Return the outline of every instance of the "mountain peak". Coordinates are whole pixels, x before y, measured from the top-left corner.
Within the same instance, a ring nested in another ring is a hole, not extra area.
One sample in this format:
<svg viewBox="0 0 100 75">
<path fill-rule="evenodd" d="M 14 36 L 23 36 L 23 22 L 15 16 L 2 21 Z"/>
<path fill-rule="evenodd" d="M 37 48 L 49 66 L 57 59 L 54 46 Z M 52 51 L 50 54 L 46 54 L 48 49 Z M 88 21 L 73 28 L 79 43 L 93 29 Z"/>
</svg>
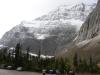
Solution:
<svg viewBox="0 0 100 75">
<path fill-rule="evenodd" d="M 23 47 L 25 48 L 30 46 L 31 47 L 33 52 L 36 52 L 37 49 L 38 51 L 40 47 L 40 40 L 43 40 L 44 45 L 44 49 L 43 50 L 48 50 L 48 53 L 53 52 L 52 54 L 53 54 L 58 44 L 56 43 L 61 43 L 60 46 L 61 47 L 57 50 L 63 50 L 61 49 L 65 47 L 66 44 L 68 47 L 69 42 L 70 42 L 75 38 L 76 34 L 75 35 L 76 31 L 76 26 L 78 26 L 82 24 L 88 15 L 93 9 L 92 7 L 95 7 L 93 6 L 86 5 L 83 3 L 79 4 L 71 5 L 65 5 L 61 6 L 47 14 L 34 20 L 29 22 L 25 21 L 22 21 L 21 24 L 18 25 L 9 31 L 5 34 L 4 35 L 0 41 L 0 44 L 6 45 L 10 47 L 11 46 L 15 46 L 19 41 L 24 45 Z M 46 51 L 42 51 L 44 52 Z"/>
<path fill-rule="evenodd" d="M 45 21 L 43 20 L 47 21 L 50 20 L 54 21 L 55 20 L 59 20 L 59 18 L 64 20 L 67 19 L 79 19 L 83 21 L 87 18 L 84 16 L 86 16 L 94 9 L 96 5 L 97 4 L 93 5 L 95 4 L 89 4 L 91 5 L 87 4 L 86 4 L 82 2 L 80 3 L 79 3 L 71 5 L 62 5 L 50 12 L 46 15 L 43 15 L 43 16 L 36 19 L 37 20 Z"/>
</svg>

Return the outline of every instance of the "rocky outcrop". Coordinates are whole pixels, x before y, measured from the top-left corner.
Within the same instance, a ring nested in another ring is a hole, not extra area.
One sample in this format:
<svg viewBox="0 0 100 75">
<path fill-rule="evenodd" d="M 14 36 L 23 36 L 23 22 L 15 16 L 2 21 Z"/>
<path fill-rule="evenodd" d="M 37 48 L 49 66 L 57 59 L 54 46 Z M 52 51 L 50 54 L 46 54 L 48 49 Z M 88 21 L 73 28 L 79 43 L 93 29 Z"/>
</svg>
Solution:
<svg viewBox="0 0 100 75">
<path fill-rule="evenodd" d="M 74 46 L 70 47 L 70 49 L 66 49 L 64 52 L 60 53 L 61 54 L 57 56 L 60 57 L 58 56 L 62 57 L 66 57 L 71 59 L 72 60 L 76 52 L 78 55 L 78 57 L 83 58 L 84 60 L 84 58 L 88 60 L 92 55 L 94 61 L 95 60 L 97 61 L 95 62 L 100 62 L 100 0 L 98 0 L 97 6 L 95 8 L 89 15 L 84 23 L 80 29 L 78 34 L 77 37 L 76 36 L 74 43 L 75 41 Z"/>
<path fill-rule="evenodd" d="M 95 37 L 100 34 L 100 0 L 98 0 L 97 6 L 96 7 L 89 15 L 84 23 L 80 29 L 80 30 L 75 40 L 78 42 L 80 42 L 86 40 L 91 39 Z"/>
</svg>

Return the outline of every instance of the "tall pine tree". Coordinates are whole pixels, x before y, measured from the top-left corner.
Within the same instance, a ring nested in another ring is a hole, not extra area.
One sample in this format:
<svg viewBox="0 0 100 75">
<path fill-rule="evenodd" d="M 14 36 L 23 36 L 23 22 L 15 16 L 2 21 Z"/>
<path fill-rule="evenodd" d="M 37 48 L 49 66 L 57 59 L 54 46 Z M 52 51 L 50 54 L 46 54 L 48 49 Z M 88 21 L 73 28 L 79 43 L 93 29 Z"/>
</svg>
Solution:
<svg viewBox="0 0 100 75">
<path fill-rule="evenodd" d="M 21 44 L 19 42 L 16 46 L 15 51 L 15 67 L 23 66 L 22 65 L 22 55 L 21 48 Z"/>
</svg>

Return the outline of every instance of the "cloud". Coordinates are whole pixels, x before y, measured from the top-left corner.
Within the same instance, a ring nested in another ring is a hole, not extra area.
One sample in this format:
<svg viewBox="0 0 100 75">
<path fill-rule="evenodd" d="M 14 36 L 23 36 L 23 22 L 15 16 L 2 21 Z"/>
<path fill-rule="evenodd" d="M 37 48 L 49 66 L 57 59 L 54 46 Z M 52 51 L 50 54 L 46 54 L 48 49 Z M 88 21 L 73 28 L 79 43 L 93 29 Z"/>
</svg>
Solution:
<svg viewBox="0 0 100 75">
<path fill-rule="evenodd" d="M 35 33 L 37 34 L 34 34 L 36 39 L 41 40 L 43 40 L 50 36 L 49 34 L 41 34 Z"/>
</svg>

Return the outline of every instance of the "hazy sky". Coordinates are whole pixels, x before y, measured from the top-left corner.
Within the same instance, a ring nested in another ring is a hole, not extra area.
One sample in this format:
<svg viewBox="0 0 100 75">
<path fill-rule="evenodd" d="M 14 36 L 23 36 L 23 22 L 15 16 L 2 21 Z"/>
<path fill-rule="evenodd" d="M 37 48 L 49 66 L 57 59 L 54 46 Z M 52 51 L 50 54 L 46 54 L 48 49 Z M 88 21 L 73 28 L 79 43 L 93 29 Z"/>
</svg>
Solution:
<svg viewBox="0 0 100 75">
<path fill-rule="evenodd" d="M 95 2 L 97 1 L 95 0 L 0 0 L 0 39 L 4 33 L 9 30 L 13 27 L 18 24 L 22 21 L 24 20 L 29 21 L 34 20 L 35 18 L 47 13 L 53 9 L 54 9 L 58 6 L 64 4 L 70 4 L 82 2 L 82 1 L 87 3 L 88 4 Z"/>
</svg>

